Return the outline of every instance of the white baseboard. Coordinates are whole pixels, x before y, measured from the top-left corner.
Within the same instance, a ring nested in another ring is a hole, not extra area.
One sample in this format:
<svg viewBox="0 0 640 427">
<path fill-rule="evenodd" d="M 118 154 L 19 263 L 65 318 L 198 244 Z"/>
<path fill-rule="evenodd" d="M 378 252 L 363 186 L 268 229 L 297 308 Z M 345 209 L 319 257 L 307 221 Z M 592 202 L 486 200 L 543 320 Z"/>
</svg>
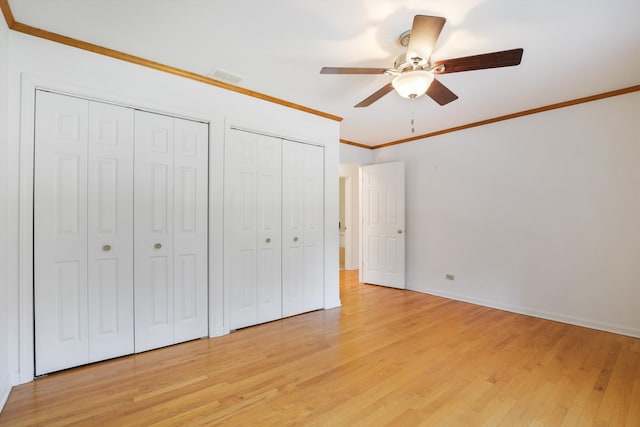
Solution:
<svg viewBox="0 0 640 427">
<path fill-rule="evenodd" d="M 419 292 L 483 306 L 511 312 L 569 324 L 633 337 L 640 338 L 640 329 L 627 327 L 625 326 L 596 321 L 589 319 L 571 316 L 560 313 L 555 313 L 528 307 L 509 305 L 483 299 L 445 292 L 433 289 L 426 289 L 408 288 L 408 289 Z"/>
<path fill-rule="evenodd" d="M 0 380 L 0 413 L 5 405 L 10 393 L 12 386 L 11 378 L 8 373 L 5 377 Z"/>
</svg>

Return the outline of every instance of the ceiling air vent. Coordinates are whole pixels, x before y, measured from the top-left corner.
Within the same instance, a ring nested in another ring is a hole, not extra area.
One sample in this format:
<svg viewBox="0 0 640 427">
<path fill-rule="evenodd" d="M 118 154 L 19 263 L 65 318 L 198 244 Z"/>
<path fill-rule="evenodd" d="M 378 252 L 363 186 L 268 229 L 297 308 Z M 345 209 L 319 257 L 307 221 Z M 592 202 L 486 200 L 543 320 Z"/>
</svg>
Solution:
<svg viewBox="0 0 640 427">
<path fill-rule="evenodd" d="M 244 78 L 242 77 L 223 70 L 214 68 L 207 74 L 207 76 L 219 81 L 235 85 L 239 83 Z"/>
</svg>

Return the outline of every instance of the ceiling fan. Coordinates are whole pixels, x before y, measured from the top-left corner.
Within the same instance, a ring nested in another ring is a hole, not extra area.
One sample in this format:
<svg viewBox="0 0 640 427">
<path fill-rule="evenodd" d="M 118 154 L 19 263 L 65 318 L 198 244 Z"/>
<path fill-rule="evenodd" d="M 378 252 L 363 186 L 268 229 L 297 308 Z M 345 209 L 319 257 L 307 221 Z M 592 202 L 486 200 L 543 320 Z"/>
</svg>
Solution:
<svg viewBox="0 0 640 427">
<path fill-rule="evenodd" d="M 495 52 L 439 61 L 431 63 L 431 53 L 445 23 L 446 18 L 424 15 L 415 15 L 413 22 L 412 29 L 403 33 L 400 37 L 400 44 L 407 47 L 407 54 L 401 54 L 395 61 L 393 68 L 322 67 L 320 74 L 385 74 L 395 76 L 393 80 L 356 105 L 354 107 L 367 107 L 395 89 L 402 97 L 414 99 L 426 93 L 430 97 L 442 106 L 459 98 L 433 76 L 435 75 L 466 71 L 512 66 L 520 64 L 523 52 L 523 48 Z"/>
</svg>

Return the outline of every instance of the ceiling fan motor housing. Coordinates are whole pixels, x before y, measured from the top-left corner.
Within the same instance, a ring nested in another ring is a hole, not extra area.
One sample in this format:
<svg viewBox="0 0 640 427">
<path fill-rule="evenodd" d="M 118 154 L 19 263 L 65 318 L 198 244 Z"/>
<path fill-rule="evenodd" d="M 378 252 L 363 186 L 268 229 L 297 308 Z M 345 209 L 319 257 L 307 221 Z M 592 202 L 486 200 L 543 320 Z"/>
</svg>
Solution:
<svg viewBox="0 0 640 427">
<path fill-rule="evenodd" d="M 427 59 L 419 58 L 415 58 L 412 60 L 407 60 L 405 52 L 397 56 L 394 62 L 394 68 L 400 73 L 412 70 L 430 70 L 430 61 Z"/>
</svg>

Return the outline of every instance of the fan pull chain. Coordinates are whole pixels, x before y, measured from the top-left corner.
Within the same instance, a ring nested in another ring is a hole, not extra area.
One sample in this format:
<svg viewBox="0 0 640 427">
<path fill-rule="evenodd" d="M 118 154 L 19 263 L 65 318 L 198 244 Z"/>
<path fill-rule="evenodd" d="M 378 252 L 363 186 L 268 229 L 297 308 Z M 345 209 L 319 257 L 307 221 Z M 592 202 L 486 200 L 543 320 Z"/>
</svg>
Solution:
<svg viewBox="0 0 640 427">
<path fill-rule="evenodd" d="M 416 96 L 414 95 L 415 96 L 411 96 L 411 131 L 413 135 L 415 132 L 414 125 L 415 107 L 414 105 Z"/>
</svg>

